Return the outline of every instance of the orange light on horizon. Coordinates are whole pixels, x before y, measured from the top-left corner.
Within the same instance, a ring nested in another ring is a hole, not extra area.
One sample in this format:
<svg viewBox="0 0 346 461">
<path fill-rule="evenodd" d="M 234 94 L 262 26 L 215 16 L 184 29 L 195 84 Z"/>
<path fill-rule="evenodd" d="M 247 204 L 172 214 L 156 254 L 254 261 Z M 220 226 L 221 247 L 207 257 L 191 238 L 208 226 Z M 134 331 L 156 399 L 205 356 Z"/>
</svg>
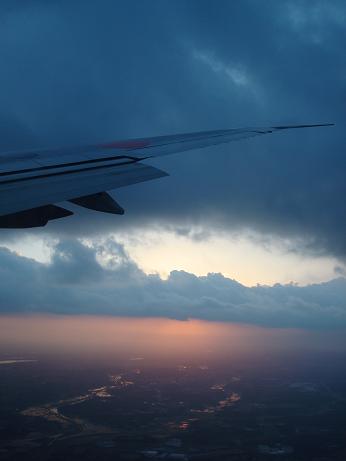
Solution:
<svg viewBox="0 0 346 461">
<path fill-rule="evenodd" d="M 183 321 L 161 318 L 136 318 L 93 316 L 22 315 L 18 316 L 0 316 L 0 353 L 7 351 L 22 351 L 40 354 L 56 354 L 66 356 L 80 355 L 87 358 L 98 357 L 120 357 L 124 358 L 143 357 L 155 357 L 161 360 L 173 358 L 191 359 L 196 358 L 221 357 L 238 358 L 244 355 L 269 354 L 282 351 L 298 351 L 307 347 L 313 348 L 324 347 L 345 347 L 344 335 L 330 332 L 316 332 L 293 329 L 265 328 L 242 324 L 214 322 L 199 320 L 187 320 Z M 326 341 L 326 337 L 333 336 L 333 341 Z"/>
</svg>

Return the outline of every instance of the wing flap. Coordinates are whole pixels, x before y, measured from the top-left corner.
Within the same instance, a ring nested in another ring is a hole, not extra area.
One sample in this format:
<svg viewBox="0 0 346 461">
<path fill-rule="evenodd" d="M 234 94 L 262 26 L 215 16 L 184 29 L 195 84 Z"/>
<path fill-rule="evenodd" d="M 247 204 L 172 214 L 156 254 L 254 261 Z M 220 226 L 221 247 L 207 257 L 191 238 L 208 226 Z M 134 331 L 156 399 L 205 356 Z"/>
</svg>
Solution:
<svg viewBox="0 0 346 461">
<path fill-rule="evenodd" d="M 42 175 L 34 179 L 29 179 L 17 178 L 12 182 L 0 183 L 0 209 L 2 215 L 17 212 L 28 209 L 72 199 L 138 183 L 167 176 L 167 173 L 154 167 L 138 163 L 133 163 L 122 167 L 116 166 L 108 168 L 92 169 L 81 172 L 77 172 L 73 171 L 62 174 L 45 177 Z"/>
</svg>

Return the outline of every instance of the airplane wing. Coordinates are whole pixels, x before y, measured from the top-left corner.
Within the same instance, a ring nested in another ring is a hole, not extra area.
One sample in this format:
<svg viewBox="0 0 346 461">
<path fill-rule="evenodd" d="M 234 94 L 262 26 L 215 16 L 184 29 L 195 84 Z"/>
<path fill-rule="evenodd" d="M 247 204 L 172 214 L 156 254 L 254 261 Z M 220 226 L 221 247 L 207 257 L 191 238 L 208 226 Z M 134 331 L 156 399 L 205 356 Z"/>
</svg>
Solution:
<svg viewBox="0 0 346 461">
<path fill-rule="evenodd" d="M 333 124 L 316 124 L 314 125 L 298 125 L 257 128 L 246 128 L 211 131 L 117 141 L 96 145 L 48 150 L 33 150 L 25 152 L 13 152 L 0 154 L 0 228 L 18 228 L 44 226 L 48 221 L 72 215 L 72 212 L 54 204 L 63 201 L 69 201 L 80 206 L 98 211 L 122 215 L 124 211 L 106 191 L 141 182 L 168 176 L 165 172 L 141 162 L 151 158 L 214 145 L 289 129 L 329 126 Z"/>
</svg>

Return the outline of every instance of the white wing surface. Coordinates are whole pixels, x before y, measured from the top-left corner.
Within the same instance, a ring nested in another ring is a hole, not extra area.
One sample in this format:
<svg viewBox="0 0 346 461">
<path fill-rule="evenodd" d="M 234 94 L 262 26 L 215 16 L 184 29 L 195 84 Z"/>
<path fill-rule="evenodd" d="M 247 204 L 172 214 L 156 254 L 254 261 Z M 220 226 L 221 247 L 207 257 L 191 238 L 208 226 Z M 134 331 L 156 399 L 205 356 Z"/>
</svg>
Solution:
<svg viewBox="0 0 346 461">
<path fill-rule="evenodd" d="M 48 150 L 33 150 L 25 152 L 13 152 L 0 154 L 0 227 L 14 228 L 43 226 L 50 220 L 68 216 L 74 213 L 53 204 L 66 200 L 89 209 L 116 214 L 123 214 L 123 210 L 105 191 L 166 176 L 165 172 L 140 162 L 151 158 L 214 145 L 289 129 L 327 126 L 332 124 L 319 124 L 317 125 L 300 125 L 234 129 L 203 132 L 117 141 L 96 145 Z"/>
</svg>

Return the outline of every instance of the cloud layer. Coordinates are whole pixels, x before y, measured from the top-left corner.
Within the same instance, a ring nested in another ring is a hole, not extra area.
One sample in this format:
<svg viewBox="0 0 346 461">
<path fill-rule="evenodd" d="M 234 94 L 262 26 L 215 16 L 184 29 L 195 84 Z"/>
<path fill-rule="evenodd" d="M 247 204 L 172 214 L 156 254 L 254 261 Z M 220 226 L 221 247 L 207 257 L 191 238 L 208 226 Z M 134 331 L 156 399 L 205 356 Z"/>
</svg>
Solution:
<svg viewBox="0 0 346 461">
<path fill-rule="evenodd" d="M 130 258 L 122 246 L 110 238 L 106 242 L 89 247 L 77 240 L 67 240 L 57 243 L 53 249 L 51 263 L 44 264 L 18 255 L 4 248 L 0 248 L 0 312 L 5 313 L 24 313 L 97 314 L 120 316 L 156 316 L 178 319 L 197 318 L 206 320 L 240 322 L 273 327 L 327 328 L 346 328 L 346 278 L 341 278 L 325 283 L 301 287 L 294 285 L 259 286 L 248 288 L 235 281 L 215 273 L 200 277 L 183 271 L 172 271 L 166 281 L 155 275 L 146 275 Z"/>
<path fill-rule="evenodd" d="M 177 227 L 198 225 L 213 231 L 249 228 L 263 234 L 297 239 L 309 251 L 334 255 L 344 261 L 346 257 L 346 191 L 345 118 L 346 82 L 345 77 L 346 9 L 344 1 L 246 0 L 241 2 L 217 1 L 217 7 L 208 0 L 164 0 L 115 2 L 110 0 L 90 1 L 11 1 L 3 1 L 0 7 L 2 21 L 0 36 L 1 52 L 0 99 L 0 146 L 1 150 L 95 142 L 120 138 L 252 125 L 322 122 L 337 122 L 335 128 L 290 133 L 248 141 L 155 161 L 158 166 L 171 173 L 170 178 L 121 190 L 115 194 L 128 213 L 120 219 L 89 213 L 49 225 L 48 233 L 86 235 L 114 230 L 117 226 L 137 228 L 155 223 Z"/>
</svg>

